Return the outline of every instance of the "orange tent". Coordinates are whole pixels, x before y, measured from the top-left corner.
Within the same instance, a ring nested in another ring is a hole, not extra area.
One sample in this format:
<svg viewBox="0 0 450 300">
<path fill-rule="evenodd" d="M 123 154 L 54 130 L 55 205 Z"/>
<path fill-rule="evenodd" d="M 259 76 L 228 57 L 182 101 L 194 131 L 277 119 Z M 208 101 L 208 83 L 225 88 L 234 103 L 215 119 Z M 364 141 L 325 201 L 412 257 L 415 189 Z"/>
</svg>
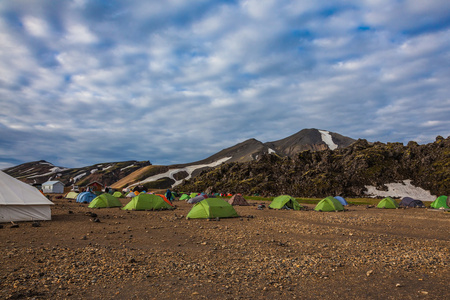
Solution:
<svg viewBox="0 0 450 300">
<path fill-rule="evenodd" d="M 157 194 L 155 195 L 162 197 L 160 198 L 164 198 L 162 199 L 171 206 L 173 206 L 173 204 L 165 197 L 166 196 L 161 194 Z"/>
</svg>

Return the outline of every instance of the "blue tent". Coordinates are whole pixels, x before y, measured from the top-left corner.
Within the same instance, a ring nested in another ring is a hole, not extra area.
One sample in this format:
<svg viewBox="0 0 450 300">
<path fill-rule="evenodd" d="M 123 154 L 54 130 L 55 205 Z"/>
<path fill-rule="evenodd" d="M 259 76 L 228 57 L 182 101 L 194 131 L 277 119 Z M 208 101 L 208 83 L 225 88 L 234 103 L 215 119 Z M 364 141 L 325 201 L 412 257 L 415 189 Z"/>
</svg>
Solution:
<svg viewBox="0 0 450 300">
<path fill-rule="evenodd" d="M 89 192 L 83 192 L 77 195 L 76 202 L 83 203 L 90 203 L 93 199 L 97 197 L 97 195 L 93 193 Z"/>
<path fill-rule="evenodd" d="M 424 203 L 420 200 L 416 200 L 410 197 L 404 197 L 401 201 L 399 205 L 399 206 L 404 207 L 425 207 Z"/>
<path fill-rule="evenodd" d="M 338 200 L 343 206 L 347 206 L 348 205 L 347 201 L 343 198 L 344 197 L 338 196 L 333 197 Z"/>
</svg>

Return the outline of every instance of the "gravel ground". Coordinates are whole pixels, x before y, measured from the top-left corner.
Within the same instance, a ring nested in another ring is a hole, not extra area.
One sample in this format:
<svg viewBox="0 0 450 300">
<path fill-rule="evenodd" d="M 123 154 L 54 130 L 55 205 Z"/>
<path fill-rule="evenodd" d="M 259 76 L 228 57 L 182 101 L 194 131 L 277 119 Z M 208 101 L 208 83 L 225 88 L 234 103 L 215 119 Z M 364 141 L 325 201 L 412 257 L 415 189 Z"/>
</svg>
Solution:
<svg viewBox="0 0 450 300">
<path fill-rule="evenodd" d="M 185 220 L 192 205 L 181 201 L 175 202 L 177 209 L 173 211 L 123 211 L 119 209 L 89 209 L 86 205 L 63 199 L 53 199 L 55 205 L 52 209 L 52 221 L 41 222 L 39 227 L 33 227 L 31 222 L 21 222 L 16 229 L 5 223 L 0 231 L 0 299 L 265 299 L 450 299 L 450 272 L 449 268 L 450 246 L 450 213 L 432 212 L 426 209 L 404 209 L 392 210 L 350 206 L 346 212 L 322 213 L 311 211 L 295 211 L 257 210 L 256 206 L 236 207 L 241 218 L 213 220 Z M 95 218 L 90 213 L 96 213 L 99 222 L 94 222 Z M 128 199 L 120 199 L 126 205 Z"/>
</svg>

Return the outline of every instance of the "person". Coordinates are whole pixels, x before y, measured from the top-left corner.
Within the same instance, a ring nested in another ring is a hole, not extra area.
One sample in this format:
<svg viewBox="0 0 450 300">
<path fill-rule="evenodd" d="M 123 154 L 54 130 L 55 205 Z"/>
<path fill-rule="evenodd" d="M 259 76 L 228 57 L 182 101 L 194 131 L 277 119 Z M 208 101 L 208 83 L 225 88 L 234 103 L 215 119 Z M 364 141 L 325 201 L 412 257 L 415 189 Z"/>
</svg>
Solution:
<svg viewBox="0 0 450 300">
<path fill-rule="evenodd" d="M 166 194 L 167 195 L 165 195 L 168 200 L 172 203 L 172 194 L 170 190 L 168 189 L 167 188 Z"/>
</svg>

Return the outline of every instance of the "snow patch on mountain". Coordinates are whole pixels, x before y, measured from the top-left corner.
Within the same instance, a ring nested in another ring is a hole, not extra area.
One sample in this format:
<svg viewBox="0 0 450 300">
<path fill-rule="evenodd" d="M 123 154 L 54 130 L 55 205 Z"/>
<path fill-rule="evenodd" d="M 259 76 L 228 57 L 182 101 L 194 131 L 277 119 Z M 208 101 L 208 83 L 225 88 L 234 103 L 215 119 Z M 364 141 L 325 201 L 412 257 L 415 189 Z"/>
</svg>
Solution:
<svg viewBox="0 0 450 300">
<path fill-rule="evenodd" d="M 329 149 L 334 150 L 338 148 L 338 145 L 333 142 L 332 137 L 328 131 L 323 130 L 319 130 L 320 134 L 321 132 L 322 141 L 326 143 L 328 145 Z"/>
<path fill-rule="evenodd" d="M 78 175 L 73 178 L 73 182 L 77 182 L 79 180 L 83 177 L 86 176 L 87 173 L 82 173 Z"/>
<path fill-rule="evenodd" d="M 419 187 L 417 187 L 411 184 L 411 180 L 405 180 L 401 183 L 396 183 L 384 184 L 388 187 L 388 191 L 382 191 L 377 189 L 373 186 L 365 186 L 367 190 L 365 193 L 367 196 L 374 197 L 388 197 L 388 196 L 401 198 L 406 197 L 410 197 L 417 200 L 428 201 L 433 201 L 438 197 L 430 194 L 430 192 Z"/>
<path fill-rule="evenodd" d="M 39 177 L 46 176 L 58 173 L 63 171 L 68 170 L 68 168 L 52 167 L 54 168 L 50 168 L 49 172 L 42 174 L 40 174 L 32 176 L 27 176 L 27 178 L 35 178 Z M 42 164 L 50 164 L 48 163 L 39 163 Z M 51 163 L 50 165 L 52 165 Z"/>
<path fill-rule="evenodd" d="M 135 166 L 135 164 L 131 164 L 133 165 L 130 165 L 120 169 L 120 171 L 123 171 L 124 170 Z"/>
<path fill-rule="evenodd" d="M 182 168 L 172 169 L 164 173 L 159 174 L 149 177 L 144 180 L 134 184 L 130 185 L 130 187 L 147 183 L 147 182 L 151 182 L 156 181 L 162 178 L 168 177 L 176 182 L 172 185 L 172 188 L 180 184 L 181 184 L 184 179 L 190 179 L 192 175 L 193 172 L 197 169 L 203 168 L 206 167 L 215 167 L 232 158 L 233 157 L 226 157 L 209 164 L 193 165 Z M 188 172 L 188 176 L 182 180 L 178 180 L 178 181 L 174 178 L 174 174 L 175 174 L 182 171 Z"/>
</svg>

